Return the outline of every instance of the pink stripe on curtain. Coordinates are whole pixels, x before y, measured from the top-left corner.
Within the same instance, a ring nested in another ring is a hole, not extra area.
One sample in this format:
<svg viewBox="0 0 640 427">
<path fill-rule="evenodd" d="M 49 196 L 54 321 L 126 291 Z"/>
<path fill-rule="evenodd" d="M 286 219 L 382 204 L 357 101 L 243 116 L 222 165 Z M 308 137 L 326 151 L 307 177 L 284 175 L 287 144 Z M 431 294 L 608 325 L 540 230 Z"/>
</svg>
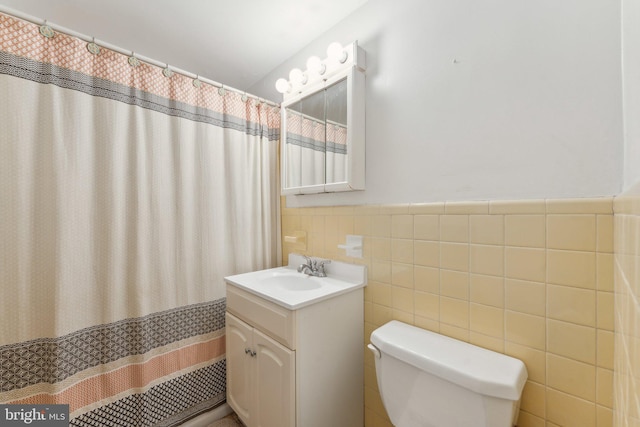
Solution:
<svg viewBox="0 0 640 427">
<path fill-rule="evenodd" d="M 173 426 L 224 401 L 225 395 L 224 324 L 225 294 L 223 276 L 277 266 L 277 160 L 280 110 L 232 92 L 220 95 L 217 88 L 204 84 L 196 88 L 189 78 L 176 74 L 167 79 L 158 68 L 145 63 L 133 68 L 125 56 L 103 48 L 98 56 L 89 52 L 85 42 L 63 34 L 45 39 L 37 26 L 0 13 L 0 243 L 0 292 L 0 402 L 71 403 L 73 412 L 70 426 Z"/>
<path fill-rule="evenodd" d="M 168 377 L 187 368 L 208 362 L 212 364 L 218 361 L 225 351 L 225 338 L 223 336 L 207 341 L 201 342 L 159 355 L 152 357 L 149 361 L 131 363 L 104 373 L 98 372 L 88 378 L 79 381 L 59 392 L 53 393 L 39 393 L 28 397 L 7 402 L 11 404 L 69 404 L 71 413 L 106 399 L 112 399 L 131 388 L 140 389 L 149 389 L 151 384 Z"/>
</svg>

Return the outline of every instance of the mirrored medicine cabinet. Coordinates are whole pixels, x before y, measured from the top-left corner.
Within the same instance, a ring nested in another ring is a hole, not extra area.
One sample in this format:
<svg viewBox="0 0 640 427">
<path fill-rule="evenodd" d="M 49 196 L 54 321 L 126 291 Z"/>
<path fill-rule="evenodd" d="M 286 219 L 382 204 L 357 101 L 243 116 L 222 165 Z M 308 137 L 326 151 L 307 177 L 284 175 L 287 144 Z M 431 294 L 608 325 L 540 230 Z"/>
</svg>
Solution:
<svg viewBox="0 0 640 427">
<path fill-rule="evenodd" d="M 285 94 L 285 99 L 282 104 L 281 139 L 282 195 L 363 190 L 365 185 L 365 93 L 364 54 L 355 42 L 344 49 L 353 60 L 339 69 L 327 73 L 317 81 L 304 84 L 291 94 Z"/>
</svg>

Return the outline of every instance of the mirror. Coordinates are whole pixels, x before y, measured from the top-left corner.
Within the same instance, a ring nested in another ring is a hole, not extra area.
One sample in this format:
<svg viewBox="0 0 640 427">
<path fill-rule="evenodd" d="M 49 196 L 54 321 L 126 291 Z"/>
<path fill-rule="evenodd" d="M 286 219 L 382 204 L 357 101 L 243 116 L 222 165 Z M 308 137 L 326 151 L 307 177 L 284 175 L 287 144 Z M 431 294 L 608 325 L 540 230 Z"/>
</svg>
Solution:
<svg viewBox="0 0 640 427">
<path fill-rule="evenodd" d="M 287 187 L 304 187 L 321 185 L 325 184 L 325 158 L 326 146 L 325 123 L 325 94 L 323 90 L 300 100 L 285 108 L 287 124 L 285 143 L 285 149 L 290 165 L 285 181 Z"/>
<path fill-rule="evenodd" d="M 326 176 L 325 183 L 336 183 L 346 181 L 347 136 L 348 125 L 347 120 L 347 81 L 344 79 L 333 84 L 324 91 L 325 95 L 325 121 L 326 143 Z"/>
<path fill-rule="evenodd" d="M 283 135 L 282 154 L 282 194 L 299 194 L 359 190 L 364 188 L 364 73 L 355 66 L 341 72 L 315 86 L 315 90 L 308 90 L 282 103 L 281 135 Z"/>
</svg>

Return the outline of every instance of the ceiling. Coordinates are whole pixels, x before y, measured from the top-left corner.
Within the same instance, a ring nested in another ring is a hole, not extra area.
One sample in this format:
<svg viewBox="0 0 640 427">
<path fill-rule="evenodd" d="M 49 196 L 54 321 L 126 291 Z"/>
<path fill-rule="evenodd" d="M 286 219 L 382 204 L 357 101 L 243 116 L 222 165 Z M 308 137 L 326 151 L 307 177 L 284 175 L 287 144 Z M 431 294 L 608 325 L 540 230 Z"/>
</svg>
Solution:
<svg viewBox="0 0 640 427">
<path fill-rule="evenodd" d="M 109 43 L 122 48 L 241 90 L 246 90 L 283 62 L 366 2 L 368 0 L 0 0 L 0 5 L 8 7 Z"/>
</svg>

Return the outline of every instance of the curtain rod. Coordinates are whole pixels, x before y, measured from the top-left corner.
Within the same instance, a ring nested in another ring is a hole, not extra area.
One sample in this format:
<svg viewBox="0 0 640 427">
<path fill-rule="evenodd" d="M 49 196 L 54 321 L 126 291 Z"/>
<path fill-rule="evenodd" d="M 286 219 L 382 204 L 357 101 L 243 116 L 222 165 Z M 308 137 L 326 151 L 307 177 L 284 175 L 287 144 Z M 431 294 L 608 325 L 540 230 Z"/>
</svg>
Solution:
<svg viewBox="0 0 640 427">
<path fill-rule="evenodd" d="M 87 42 L 93 42 L 100 46 L 113 51 L 129 56 L 134 55 L 133 51 L 124 49 L 101 40 L 86 35 L 56 24 L 51 23 L 50 21 L 38 18 L 0 4 L 0 12 L 37 25 L 46 25 L 50 27 L 55 31 L 80 39 Z M 208 79 L 187 71 L 171 66 L 171 71 L 190 78 L 199 80 L 210 85 L 237 93 L 246 95 L 251 98 L 275 107 L 279 107 L 279 104 L 270 101 L 218 82 Z M 143 62 L 162 68 L 169 67 L 169 64 L 158 61 L 136 53 L 134 57 Z"/>
</svg>

